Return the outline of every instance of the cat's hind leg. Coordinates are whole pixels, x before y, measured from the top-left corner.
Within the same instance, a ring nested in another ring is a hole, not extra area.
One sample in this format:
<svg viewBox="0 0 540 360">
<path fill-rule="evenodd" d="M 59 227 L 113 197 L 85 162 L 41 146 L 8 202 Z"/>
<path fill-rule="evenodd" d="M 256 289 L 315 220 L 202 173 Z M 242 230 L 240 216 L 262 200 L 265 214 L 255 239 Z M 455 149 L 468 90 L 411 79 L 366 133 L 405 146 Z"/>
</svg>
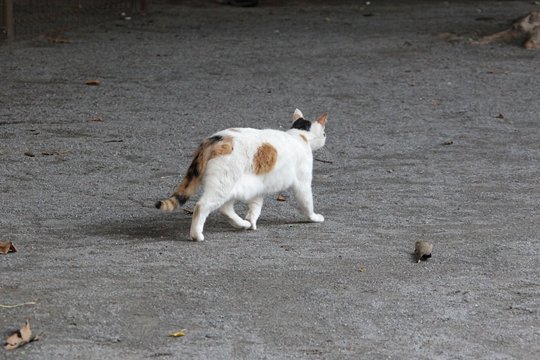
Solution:
<svg viewBox="0 0 540 360">
<path fill-rule="evenodd" d="M 249 210 L 246 216 L 246 220 L 251 224 L 251 228 L 252 230 L 256 230 L 256 223 L 260 215 L 263 203 L 263 198 L 262 196 L 258 196 L 256 197 L 251 199 L 248 203 Z"/>
<path fill-rule="evenodd" d="M 233 199 L 232 194 L 232 190 L 236 179 L 232 177 L 226 178 L 221 178 L 212 173 L 212 169 L 209 167 L 207 171 L 207 177 L 204 182 L 205 190 L 194 209 L 190 233 L 192 240 L 199 241 L 204 240 L 203 231 L 205 221 L 209 214 L 214 211 L 223 207 L 222 213 L 224 213 L 229 217 L 234 217 L 234 211 L 231 204 L 227 205 L 227 203 Z M 239 223 L 249 227 L 250 225 L 236 215 L 240 221 Z"/>
<path fill-rule="evenodd" d="M 195 241 L 203 241 L 204 239 L 203 230 L 205 222 L 210 213 L 218 209 L 226 203 L 228 199 L 220 194 L 213 191 L 209 191 L 205 190 L 205 192 L 197 203 L 194 209 L 192 219 L 190 234 L 191 239 Z"/>
<path fill-rule="evenodd" d="M 203 241 L 204 239 L 203 230 L 206 219 L 211 212 L 216 209 L 221 205 L 219 204 L 212 206 L 206 204 L 199 201 L 194 208 L 193 213 L 191 227 L 190 232 L 190 236 L 193 241 Z"/>
<path fill-rule="evenodd" d="M 226 217 L 228 221 L 233 227 L 243 229 L 249 229 L 252 225 L 252 223 L 243 219 L 235 212 L 234 207 L 234 200 L 230 200 L 219 208 L 219 211 Z"/>
<path fill-rule="evenodd" d="M 297 200 L 303 212 L 308 219 L 313 222 L 324 222 L 324 216 L 320 214 L 316 214 L 314 211 L 313 206 L 312 191 L 310 183 L 298 183 L 294 188 L 295 197 Z"/>
</svg>

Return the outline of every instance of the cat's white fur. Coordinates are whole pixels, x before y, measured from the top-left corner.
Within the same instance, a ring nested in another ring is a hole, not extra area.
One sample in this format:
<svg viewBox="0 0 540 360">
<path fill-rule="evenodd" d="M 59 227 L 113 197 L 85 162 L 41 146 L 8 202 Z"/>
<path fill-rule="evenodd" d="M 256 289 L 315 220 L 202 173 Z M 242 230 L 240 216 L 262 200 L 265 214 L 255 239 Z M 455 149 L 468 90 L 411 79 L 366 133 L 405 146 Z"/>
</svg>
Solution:
<svg viewBox="0 0 540 360">
<path fill-rule="evenodd" d="M 325 133 L 326 113 L 319 120 L 311 122 L 311 127 L 309 131 L 292 128 L 286 131 L 266 129 L 260 130 L 249 128 L 226 129 L 213 135 L 233 138 L 233 151 L 229 154 L 210 159 L 201 180 L 204 190 L 194 209 L 190 235 L 191 239 L 198 241 L 204 240 L 203 229 L 206 218 L 212 212 L 218 209 L 234 227 L 254 230 L 262 208 L 264 195 L 292 189 L 303 213 L 311 222 L 323 222 L 325 217 L 314 212 L 311 187 L 313 162 L 312 151 L 323 147 L 325 143 Z M 258 149 L 264 144 L 270 144 L 277 152 L 277 158 L 271 171 L 257 175 L 253 169 L 253 162 Z M 244 221 L 234 210 L 234 201 L 246 202 L 249 209 Z M 303 117 L 302 112 L 296 109 L 293 115 L 293 122 Z"/>
</svg>

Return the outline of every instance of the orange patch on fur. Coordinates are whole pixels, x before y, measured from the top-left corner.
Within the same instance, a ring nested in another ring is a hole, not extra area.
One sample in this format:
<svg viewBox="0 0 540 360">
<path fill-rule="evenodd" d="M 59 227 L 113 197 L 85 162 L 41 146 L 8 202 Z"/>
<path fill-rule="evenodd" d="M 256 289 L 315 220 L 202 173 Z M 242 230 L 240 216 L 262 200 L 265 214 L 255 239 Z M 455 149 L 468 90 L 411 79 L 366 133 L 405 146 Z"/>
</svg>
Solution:
<svg viewBox="0 0 540 360">
<path fill-rule="evenodd" d="M 231 154 L 233 150 L 233 139 L 231 136 L 227 136 L 223 138 L 223 140 L 211 147 L 211 152 L 208 160 L 210 160 L 218 156 L 221 156 Z"/>
<path fill-rule="evenodd" d="M 267 143 L 263 143 L 257 150 L 253 159 L 253 164 L 252 164 L 255 174 L 259 175 L 267 173 L 271 171 L 274 167 L 277 161 L 277 151 L 271 144 Z"/>
<path fill-rule="evenodd" d="M 214 143 L 209 139 L 205 139 L 198 148 L 187 174 L 177 188 L 174 194 L 182 194 L 188 197 L 194 193 L 199 185 L 201 180 L 201 176 L 205 173 L 208 161 L 216 157 L 231 154 L 233 150 L 233 137 L 229 136 L 225 136 L 219 141 Z"/>
<path fill-rule="evenodd" d="M 308 139 L 302 134 L 300 134 L 300 136 L 305 143 L 308 143 Z"/>
</svg>

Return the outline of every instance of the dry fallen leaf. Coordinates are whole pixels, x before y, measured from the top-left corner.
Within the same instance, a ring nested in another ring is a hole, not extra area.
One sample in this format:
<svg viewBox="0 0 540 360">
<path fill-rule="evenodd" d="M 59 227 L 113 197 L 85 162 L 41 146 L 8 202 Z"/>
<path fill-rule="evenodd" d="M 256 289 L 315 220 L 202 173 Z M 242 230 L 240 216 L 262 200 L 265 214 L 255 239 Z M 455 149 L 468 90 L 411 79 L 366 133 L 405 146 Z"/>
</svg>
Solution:
<svg viewBox="0 0 540 360">
<path fill-rule="evenodd" d="M 362 265 L 359 269 L 359 272 L 365 272 L 366 270 L 367 269 L 363 266 Z"/>
<path fill-rule="evenodd" d="M 55 36 L 49 36 L 46 38 L 48 42 L 56 44 L 67 44 L 72 43 L 72 40 L 66 37 L 59 35 Z"/>
<path fill-rule="evenodd" d="M 455 43 L 463 40 L 463 36 L 454 33 L 448 32 L 443 32 L 438 34 L 437 33 L 437 37 L 442 40 L 446 41 L 450 43 Z"/>
<path fill-rule="evenodd" d="M 285 196 L 280 194 L 280 196 L 279 194 L 276 198 L 277 201 L 281 201 L 282 202 L 286 201 L 286 197 Z"/>
<path fill-rule="evenodd" d="M 62 156 L 64 155 L 64 152 L 59 150 L 45 150 L 40 153 L 44 156 L 51 156 L 55 155 Z"/>
<path fill-rule="evenodd" d="M 13 241 L 0 241 L 0 253 L 5 254 L 12 252 L 16 252 L 17 251 L 15 247 L 12 242 Z"/>
<path fill-rule="evenodd" d="M 100 80 L 95 79 L 91 79 L 86 81 L 86 85 L 97 86 L 101 84 Z"/>
<path fill-rule="evenodd" d="M 532 11 L 524 16 L 516 20 L 512 23 L 511 27 L 497 33 L 485 36 L 473 43 L 478 44 L 488 44 L 500 42 L 507 43 L 519 40 L 524 38 L 527 40 L 523 43 L 523 47 L 527 49 L 538 49 L 540 46 L 540 11 Z"/>
<path fill-rule="evenodd" d="M 184 331 L 186 330 L 181 330 L 179 331 L 170 333 L 168 336 L 171 337 L 181 337 L 185 336 L 185 332 Z"/>
<path fill-rule="evenodd" d="M 41 338 L 38 336 L 32 336 L 32 332 L 30 328 L 30 323 L 27 319 L 21 329 L 14 332 L 6 339 L 5 350 L 12 350 L 22 346 L 30 342 L 37 341 Z"/>
<path fill-rule="evenodd" d="M 416 241 L 415 246 L 415 254 L 417 258 L 417 262 L 419 262 L 422 260 L 426 260 L 426 259 L 431 257 L 433 246 L 432 244 L 424 241 Z"/>
</svg>

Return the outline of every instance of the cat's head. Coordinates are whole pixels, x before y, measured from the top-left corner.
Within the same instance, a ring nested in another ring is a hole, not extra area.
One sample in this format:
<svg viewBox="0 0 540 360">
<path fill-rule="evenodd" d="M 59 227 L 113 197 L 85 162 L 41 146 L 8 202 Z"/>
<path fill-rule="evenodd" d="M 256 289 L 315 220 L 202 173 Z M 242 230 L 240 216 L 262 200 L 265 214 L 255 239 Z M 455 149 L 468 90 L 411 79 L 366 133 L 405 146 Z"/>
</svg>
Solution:
<svg viewBox="0 0 540 360">
<path fill-rule="evenodd" d="M 313 151 L 321 148 L 325 145 L 326 137 L 325 131 L 325 127 L 327 119 L 327 112 L 323 113 L 317 120 L 313 121 L 309 121 L 304 119 L 302 112 L 298 109 L 296 109 L 293 115 L 293 123 L 292 128 L 305 131 L 309 133 L 309 143 Z"/>
</svg>

